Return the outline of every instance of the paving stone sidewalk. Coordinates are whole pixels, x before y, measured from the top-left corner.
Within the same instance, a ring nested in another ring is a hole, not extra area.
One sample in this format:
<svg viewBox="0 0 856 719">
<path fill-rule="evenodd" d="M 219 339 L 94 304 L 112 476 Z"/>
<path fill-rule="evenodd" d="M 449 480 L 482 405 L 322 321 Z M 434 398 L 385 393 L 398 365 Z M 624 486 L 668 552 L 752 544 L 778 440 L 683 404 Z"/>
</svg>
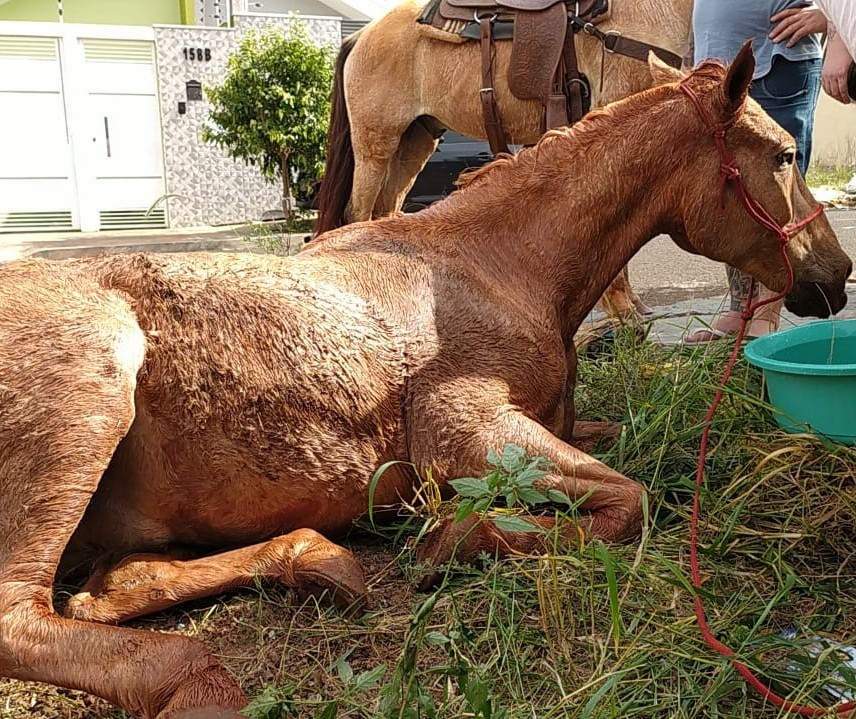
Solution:
<svg viewBox="0 0 856 719">
<path fill-rule="evenodd" d="M 679 344 L 683 337 L 695 331 L 710 326 L 718 314 L 728 309 L 728 299 L 723 297 L 687 300 L 666 306 L 657 306 L 649 321 L 652 325 L 647 336 L 650 340 L 662 344 Z M 850 282 L 847 287 L 848 304 L 836 319 L 856 318 L 856 282 Z M 817 318 L 801 318 L 783 309 L 781 319 L 780 330 L 814 321 Z M 593 312 L 590 319 L 597 319 L 604 317 L 602 313 Z"/>
</svg>

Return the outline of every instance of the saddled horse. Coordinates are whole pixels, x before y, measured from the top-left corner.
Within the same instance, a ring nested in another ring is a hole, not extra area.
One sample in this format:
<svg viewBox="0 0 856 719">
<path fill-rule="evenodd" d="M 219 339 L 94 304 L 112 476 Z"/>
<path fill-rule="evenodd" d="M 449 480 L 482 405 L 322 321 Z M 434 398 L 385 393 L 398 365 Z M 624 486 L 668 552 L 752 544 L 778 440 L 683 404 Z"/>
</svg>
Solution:
<svg viewBox="0 0 856 719">
<path fill-rule="evenodd" d="M 445 497 L 451 494 L 448 480 L 481 472 L 487 451 L 512 442 L 550 460 L 556 469 L 542 481 L 580 503 L 583 527 L 562 523 L 555 531 L 576 538 L 579 529 L 609 541 L 622 541 L 640 532 L 644 489 L 579 449 L 604 426 L 574 421 L 575 331 L 616 272 L 653 236 L 668 232 L 682 248 L 750 272 L 774 290 L 788 287 L 778 235 L 755 222 L 731 190 L 716 196 L 722 164 L 706 118 L 730 126 L 725 139 L 753 196 L 781 223 L 811 219 L 785 246 L 796 283 L 787 303 L 794 313 L 824 316 L 843 307 L 851 263 L 812 197 L 793 164 L 794 142 L 746 95 L 755 64 L 747 45 L 729 69 L 708 62 L 686 77 L 652 59 L 651 73 L 662 85 L 592 113 L 570 130 L 550 132 L 535 146 L 478 171 L 460 191 L 423 212 L 334 230 L 293 258 L 249 255 L 122 255 L 57 262 L 30 260 L 0 266 L 0 675 L 85 690 L 145 719 L 235 718 L 246 700 L 239 686 L 201 643 L 189 637 L 107 625 L 265 579 L 314 593 L 327 590 L 342 604 L 358 603 L 367 593 L 362 571 L 352 554 L 329 540 L 367 513 L 372 475 L 381 464 L 398 458 L 432 473 Z M 461 556 L 533 548 L 532 533 L 503 532 L 487 519 L 459 543 Z M 374 504 L 387 507 L 414 500 L 418 478 L 397 464 L 377 482 Z M 461 536 L 461 525 L 445 521 L 433 533 L 422 558 L 443 563 Z M 90 572 L 90 579 L 57 616 L 52 595 L 55 577 Z"/>
<path fill-rule="evenodd" d="M 487 139 L 480 93 L 483 82 L 479 42 L 448 43 L 435 28 L 417 23 L 426 0 L 407 0 L 345 41 L 338 57 L 325 172 L 318 199 L 319 217 L 314 230 L 318 234 L 345 224 L 384 216 L 399 210 L 416 177 L 434 151 L 444 128 L 474 138 Z M 683 56 L 691 31 L 692 0 L 609 0 L 609 17 L 597 26 L 599 32 L 631 38 Z M 578 32 L 575 39 L 577 64 L 590 83 L 590 102 L 593 109 L 650 87 L 651 79 L 645 62 L 605 50 L 602 42 L 586 32 Z M 509 88 L 512 41 L 495 42 L 494 91 L 508 144 L 535 144 L 542 132 L 542 104 L 536 99 L 518 99 Z M 603 309 L 614 316 L 632 316 L 641 304 L 631 288 L 625 271 L 620 273 L 602 300 Z"/>
</svg>

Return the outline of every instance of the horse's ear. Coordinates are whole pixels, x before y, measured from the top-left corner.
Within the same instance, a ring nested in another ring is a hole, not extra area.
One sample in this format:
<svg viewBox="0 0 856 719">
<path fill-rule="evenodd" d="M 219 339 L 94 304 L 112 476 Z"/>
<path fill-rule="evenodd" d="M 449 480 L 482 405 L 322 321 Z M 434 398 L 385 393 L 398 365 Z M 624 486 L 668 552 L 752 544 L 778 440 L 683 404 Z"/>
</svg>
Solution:
<svg viewBox="0 0 856 719">
<path fill-rule="evenodd" d="M 728 68 L 725 77 L 723 87 L 725 99 L 730 106 L 730 115 L 738 111 L 745 101 L 753 78 L 755 67 L 755 61 L 752 49 L 752 39 L 744 43 L 734 60 Z"/>
<path fill-rule="evenodd" d="M 662 61 L 653 51 L 649 51 L 648 56 L 648 62 L 651 75 L 656 85 L 663 85 L 681 81 L 684 76 L 682 72 L 674 68 Z"/>
</svg>

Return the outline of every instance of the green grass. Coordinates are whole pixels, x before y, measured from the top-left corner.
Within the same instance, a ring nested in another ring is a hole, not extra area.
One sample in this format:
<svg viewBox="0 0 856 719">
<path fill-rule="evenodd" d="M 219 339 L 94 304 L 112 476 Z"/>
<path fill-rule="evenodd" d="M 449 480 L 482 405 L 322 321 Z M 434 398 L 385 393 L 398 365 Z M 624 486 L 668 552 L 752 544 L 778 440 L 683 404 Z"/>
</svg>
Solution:
<svg viewBox="0 0 856 719">
<path fill-rule="evenodd" d="M 252 232 L 247 239 L 255 244 L 262 250 L 267 253 L 282 255 L 293 254 L 304 246 L 303 238 L 293 238 L 294 234 L 309 235 L 312 231 L 317 214 L 313 211 L 296 209 L 289 218 L 279 221 L 258 224 L 253 226 Z"/>
<path fill-rule="evenodd" d="M 632 717 L 711 718 L 791 716 L 756 697 L 731 667 L 704 644 L 695 622 L 688 578 L 688 517 L 701 423 L 728 348 L 664 349 L 619 338 L 613 354 L 581 362 L 578 401 L 581 419 L 625 419 L 627 428 L 619 441 L 599 455 L 605 462 L 644 483 L 650 491 L 645 531 L 637 543 L 612 547 L 596 541 L 564 554 L 486 561 L 481 568 L 461 567 L 434 595 L 408 595 L 410 602 L 369 614 L 359 622 L 362 638 L 351 638 L 347 655 L 328 662 L 320 695 L 291 689 L 281 715 L 327 719 L 338 716 L 379 719 L 433 717 L 628 719 Z M 807 633 L 828 633 L 848 645 L 856 642 L 856 451 L 806 436 L 788 436 L 776 429 L 762 398 L 759 374 L 740 363 L 712 431 L 707 492 L 703 496 L 701 559 L 707 612 L 713 631 L 780 691 L 792 698 L 831 704 L 824 688 L 838 664 L 829 651 L 821 661 L 807 656 L 803 641 L 781 639 L 780 632 L 793 627 Z M 418 572 L 404 544 L 396 561 L 407 578 Z M 385 632 L 393 622 L 397 635 L 379 651 L 372 631 Z M 341 626 L 336 612 L 318 613 L 316 627 Z M 289 687 L 306 684 L 291 671 Z M 843 683 L 856 691 L 852 672 Z"/>
<path fill-rule="evenodd" d="M 806 178 L 807 184 L 811 187 L 817 187 L 826 186 L 841 190 L 853 175 L 853 168 L 848 166 L 820 165 L 815 164 L 810 167 Z"/>
<path fill-rule="evenodd" d="M 650 489 L 645 529 L 637 543 L 608 546 L 596 540 L 559 554 L 484 561 L 480 568 L 459 567 L 434 594 L 414 593 L 408 580 L 419 574 L 409 546 L 426 518 L 422 514 L 394 526 L 356 532 L 349 544 L 367 568 L 372 607 L 356 619 L 311 601 L 296 610 L 290 593 L 267 587 L 174 610 L 136 624 L 142 628 L 177 631 L 200 637 L 217 653 L 253 697 L 248 719 L 351 717 L 365 719 L 562 719 L 731 719 L 794 716 L 767 704 L 753 693 L 727 663 L 705 645 L 696 624 L 688 578 L 688 519 L 701 422 L 724 364 L 728 347 L 662 348 L 618 336 L 613 352 L 581 361 L 577 399 L 580 419 L 623 419 L 627 427 L 618 442 L 597 455 Z M 825 689 L 837 662 L 829 651 L 820 660 L 807 657 L 803 642 L 783 640 L 778 634 L 789 628 L 832 636 L 843 643 L 856 646 L 856 451 L 808 436 L 785 435 L 775 426 L 762 399 L 760 376 L 741 360 L 713 428 L 701 528 L 705 604 L 714 633 L 749 664 L 760 664 L 766 681 L 791 698 L 831 704 Z M 80 697 L 62 697 L 44 717 L 118 716 L 105 707 L 91 715 Z M 28 692 L 10 717 L 27 716 Z M 34 692 L 39 686 L 18 684 L 16 691 Z M 852 672 L 844 683 L 856 690 Z"/>
</svg>

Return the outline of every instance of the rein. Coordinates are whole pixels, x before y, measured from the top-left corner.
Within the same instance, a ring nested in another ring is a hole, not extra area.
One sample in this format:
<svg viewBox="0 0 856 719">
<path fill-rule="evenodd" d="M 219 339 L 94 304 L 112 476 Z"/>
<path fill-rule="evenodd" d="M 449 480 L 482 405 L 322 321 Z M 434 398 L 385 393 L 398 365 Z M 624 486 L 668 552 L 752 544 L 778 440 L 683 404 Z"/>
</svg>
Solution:
<svg viewBox="0 0 856 719">
<path fill-rule="evenodd" d="M 695 590 L 694 597 L 695 612 L 701 633 L 707 645 L 722 656 L 728 658 L 732 665 L 757 692 L 775 705 L 803 716 L 822 716 L 830 713 L 843 714 L 856 710 L 856 700 L 826 708 L 801 705 L 781 697 L 759 679 L 747 666 L 736 659 L 734 651 L 715 637 L 708 624 L 700 591 L 702 587 L 698 555 L 700 495 L 704 482 L 704 472 L 710 427 L 739 354 L 743 338 L 749 321 L 758 308 L 781 299 L 791 290 L 794 280 L 793 269 L 786 251 L 786 244 L 798 232 L 823 213 L 821 204 L 807 217 L 791 225 L 780 225 L 772 216 L 747 190 L 734 156 L 729 152 L 725 142 L 727 131 L 743 113 L 745 104 L 729 119 L 720 123 L 715 123 L 694 90 L 683 82 L 678 86 L 696 108 L 704 124 L 711 133 L 720 157 L 719 201 L 720 209 L 724 209 L 724 193 L 728 182 L 732 184 L 747 213 L 761 226 L 776 235 L 781 256 L 787 272 L 786 288 L 772 298 L 747 305 L 741 316 L 741 325 L 719 386 L 704 421 L 697 467 L 690 531 L 690 558 L 692 586 Z M 754 289 L 754 282 L 750 289 L 750 298 Z"/>
<path fill-rule="evenodd" d="M 647 63 L 648 52 L 654 52 L 663 62 L 676 69 L 681 69 L 683 61 L 681 56 L 664 48 L 624 36 L 617 30 L 602 31 L 592 22 L 575 13 L 569 16 L 569 22 L 575 33 L 580 30 L 593 37 L 601 43 L 605 52 L 613 54 L 618 54 Z"/>
</svg>

